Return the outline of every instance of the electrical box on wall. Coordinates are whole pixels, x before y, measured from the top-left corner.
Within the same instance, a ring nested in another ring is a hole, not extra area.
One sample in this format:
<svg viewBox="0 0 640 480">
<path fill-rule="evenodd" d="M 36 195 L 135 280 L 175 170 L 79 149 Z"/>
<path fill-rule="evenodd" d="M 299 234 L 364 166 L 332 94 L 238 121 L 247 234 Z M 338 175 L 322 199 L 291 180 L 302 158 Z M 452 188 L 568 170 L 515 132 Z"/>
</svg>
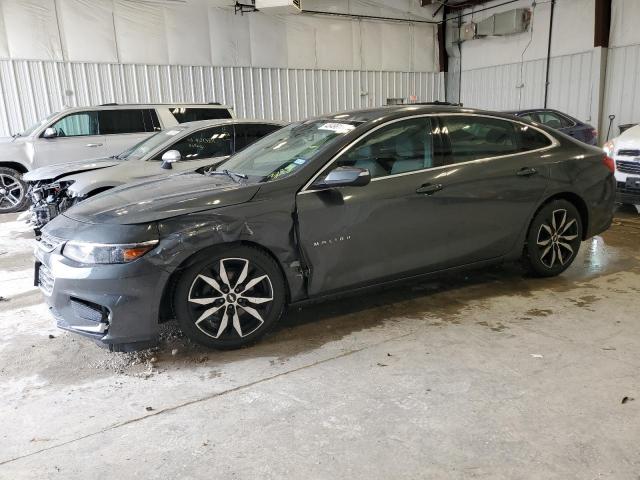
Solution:
<svg viewBox="0 0 640 480">
<path fill-rule="evenodd" d="M 473 40 L 476 36 L 476 24 L 472 22 L 464 24 L 460 28 L 460 41 L 464 41 Z"/>
<path fill-rule="evenodd" d="M 255 0 L 255 7 L 259 10 L 271 13 L 280 14 L 294 14 L 301 13 L 301 0 Z"/>
<path fill-rule="evenodd" d="M 476 35 L 480 37 L 483 36 L 495 36 L 515 34 L 528 31 L 529 24 L 531 19 L 531 11 L 526 8 L 519 8 L 495 14 L 477 23 Z"/>
</svg>

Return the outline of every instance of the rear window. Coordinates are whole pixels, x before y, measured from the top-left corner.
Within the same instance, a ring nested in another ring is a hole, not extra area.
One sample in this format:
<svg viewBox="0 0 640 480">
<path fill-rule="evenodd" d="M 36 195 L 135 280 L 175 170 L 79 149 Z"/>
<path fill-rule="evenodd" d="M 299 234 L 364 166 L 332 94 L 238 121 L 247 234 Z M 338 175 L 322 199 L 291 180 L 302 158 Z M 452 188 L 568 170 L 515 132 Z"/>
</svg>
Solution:
<svg viewBox="0 0 640 480">
<path fill-rule="evenodd" d="M 230 111 L 224 108 L 188 107 L 174 107 L 169 109 L 178 123 L 182 123 L 195 121 L 206 120 L 225 119 L 232 118 Z"/>
<path fill-rule="evenodd" d="M 98 119 L 100 134 L 106 135 L 148 132 L 154 132 L 160 130 L 159 122 L 155 110 L 151 109 L 123 109 L 119 110 L 104 110 L 98 112 Z"/>
</svg>

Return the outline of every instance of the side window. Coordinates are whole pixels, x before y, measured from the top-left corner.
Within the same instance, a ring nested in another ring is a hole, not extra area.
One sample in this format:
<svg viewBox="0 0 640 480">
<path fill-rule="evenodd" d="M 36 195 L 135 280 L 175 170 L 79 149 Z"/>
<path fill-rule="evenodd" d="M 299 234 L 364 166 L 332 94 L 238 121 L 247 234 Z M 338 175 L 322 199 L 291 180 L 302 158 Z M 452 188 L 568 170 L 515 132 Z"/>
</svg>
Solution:
<svg viewBox="0 0 640 480">
<path fill-rule="evenodd" d="M 420 170 L 435 166 L 433 152 L 433 136 L 431 119 L 427 118 L 414 119 L 396 122 L 381 128 L 364 139 L 336 162 L 337 166 L 352 166 L 368 169 L 373 178 Z"/>
<path fill-rule="evenodd" d="M 244 148 L 264 136 L 282 127 L 276 125 L 262 124 L 257 123 L 255 124 L 235 124 L 235 130 L 236 134 L 235 149 L 236 152 Z"/>
<path fill-rule="evenodd" d="M 98 112 L 100 133 L 105 135 L 135 133 L 144 132 L 148 131 L 145 126 L 144 115 L 145 110 L 139 109 L 124 109 L 120 110 L 104 110 Z"/>
<path fill-rule="evenodd" d="M 516 130 L 516 124 L 507 120 L 469 115 L 470 116 L 445 116 L 441 117 L 443 133 L 448 134 L 450 149 L 446 156 L 446 163 L 451 164 L 491 157 L 511 154 L 519 151 L 518 138 Z"/>
<path fill-rule="evenodd" d="M 526 125 L 521 125 L 519 128 L 520 151 L 527 151 L 534 150 L 550 146 L 552 142 L 545 135 L 533 128 Z"/>
<path fill-rule="evenodd" d="M 228 126 L 219 126 L 195 132 L 179 140 L 175 143 L 156 156 L 155 160 L 160 160 L 163 154 L 169 150 L 178 150 L 181 154 L 183 160 L 193 160 L 230 155 L 232 152 L 232 129 Z"/>
<path fill-rule="evenodd" d="M 174 107 L 169 109 L 178 123 L 183 123 L 187 122 L 203 120 L 224 119 L 231 118 L 231 114 L 228 109 L 222 108 L 208 108 L 204 107 L 200 108 L 186 107 Z"/>
<path fill-rule="evenodd" d="M 569 127 L 573 125 L 572 121 L 565 117 L 552 112 L 544 111 L 546 112 L 539 112 L 538 115 L 541 123 L 548 127 L 556 129 Z"/>
<path fill-rule="evenodd" d="M 539 122 L 538 118 L 536 117 L 534 113 L 529 113 L 521 115 L 518 117 L 526 120 L 535 122 Z"/>
<path fill-rule="evenodd" d="M 51 127 L 55 129 L 58 137 L 66 137 L 81 136 L 98 135 L 98 117 L 97 112 L 81 112 L 68 115 L 54 123 Z"/>
</svg>

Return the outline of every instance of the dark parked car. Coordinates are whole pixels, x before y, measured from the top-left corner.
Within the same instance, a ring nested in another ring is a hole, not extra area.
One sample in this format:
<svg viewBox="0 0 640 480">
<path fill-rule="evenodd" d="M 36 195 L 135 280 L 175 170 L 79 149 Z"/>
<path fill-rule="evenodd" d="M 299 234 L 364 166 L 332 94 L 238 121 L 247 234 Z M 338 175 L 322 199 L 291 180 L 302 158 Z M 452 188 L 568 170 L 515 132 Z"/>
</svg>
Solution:
<svg viewBox="0 0 640 480">
<path fill-rule="evenodd" d="M 542 276 L 559 275 L 573 262 L 582 241 L 610 227 L 614 198 L 613 167 L 601 150 L 572 140 L 546 128 L 496 113 L 449 107 L 405 106 L 349 112 L 292 124 L 264 137 L 210 171 L 190 172 L 115 189 L 72 207 L 45 226 L 36 254 L 36 278 L 60 327 L 88 336 L 116 351 L 144 347 L 156 342 L 159 321 L 175 317 L 189 338 L 213 348 L 236 348 L 259 338 L 282 317 L 286 305 L 362 288 L 459 268 L 477 267 L 523 258 L 532 273 Z"/>
<path fill-rule="evenodd" d="M 549 109 L 531 109 L 520 111 L 508 112 L 518 117 L 547 126 L 548 127 L 562 132 L 582 142 L 592 145 L 597 145 L 598 132 L 594 127 L 557 110 Z"/>
</svg>

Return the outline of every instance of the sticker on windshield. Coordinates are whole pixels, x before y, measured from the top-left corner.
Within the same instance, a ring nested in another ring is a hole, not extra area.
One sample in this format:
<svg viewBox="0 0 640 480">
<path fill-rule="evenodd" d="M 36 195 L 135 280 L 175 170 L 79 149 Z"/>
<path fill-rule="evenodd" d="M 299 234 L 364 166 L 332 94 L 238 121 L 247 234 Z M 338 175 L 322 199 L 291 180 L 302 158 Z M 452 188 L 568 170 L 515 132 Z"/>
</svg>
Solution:
<svg viewBox="0 0 640 480">
<path fill-rule="evenodd" d="M 293 163 L 297 165 L 303 165 L 306 161 L 306 160 L 302 158 L 295 159 Z"/>
<path fill-rule="evenodd" d="M 164 133 L 169 136 L 173 136 L 181 132 L 178 130 L 170 130 Z"/>
<path fill-rule="evenodd" d="M 352 125 L 343 123 L 327 123 L 320 126 L 318 130 L 330 130 L 340 134 L 344 134 L 349 132 L 356 128 Z"/>
</svg>

